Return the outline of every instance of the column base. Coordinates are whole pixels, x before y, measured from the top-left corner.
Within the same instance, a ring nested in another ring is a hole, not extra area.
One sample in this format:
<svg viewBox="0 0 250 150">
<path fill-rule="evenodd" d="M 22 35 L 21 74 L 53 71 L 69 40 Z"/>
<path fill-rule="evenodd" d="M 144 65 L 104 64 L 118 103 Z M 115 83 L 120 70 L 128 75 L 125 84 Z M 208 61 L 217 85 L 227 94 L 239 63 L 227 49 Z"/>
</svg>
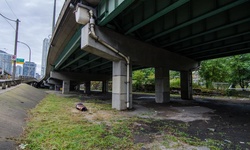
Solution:
<svg viewBox="0 0 250 150">
<path fill-rule="evenodd" d="M 70 90 L 70 81 L 63 81 L 62 94 L 68 94 Z"/>
<path fill-rule="evenodd" d="M 161 93 L 156 92 L 155 95 L 155 102 L 158 103 L 166 103 L 170 102 L 170 93 L 168 92 L 159 92 Z"/>
<path fill-rule="evenodd" d="M 126 94 L 114 93 L 112 93 L 112 108 L 118 110 L 126 110 L 127 108 Z"/>
</svg>

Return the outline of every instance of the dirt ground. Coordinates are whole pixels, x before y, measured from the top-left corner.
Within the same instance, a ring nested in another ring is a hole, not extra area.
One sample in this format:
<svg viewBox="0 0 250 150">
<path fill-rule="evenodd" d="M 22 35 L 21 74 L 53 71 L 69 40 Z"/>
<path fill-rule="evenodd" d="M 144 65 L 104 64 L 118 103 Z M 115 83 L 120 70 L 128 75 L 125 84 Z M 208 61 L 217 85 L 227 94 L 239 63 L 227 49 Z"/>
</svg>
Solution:
<svg viewBox="0 0 250 150">
<path fill-rule="evenodd" d="M 222 142 L 218 143 L 222 149 L 235 149 L 250 150 L 250 102 L 249 98 L 241 98 L 237 99 L 228 97 L 229 98 L 213 98 L 195 97 L 194 100 L 182 100 L 178 97 L 172 97 L 170 102 L 165 104 L 158 104 L 153 100 L 155 99 L 154 95 L 133 94 L 133 110 L 119 112 L 122 114 L 128 116 L 138 116 L 142 118 L 152 118 L 153 121 L 149 122 L 134 122 L 134 129 L 136 132 L 134 135 L 134 143 L 143 143 L 144 145 L 142 149 L 152 149 L 151 143 L 155 143 L 163 137 L 162 134 L 169 133 L 168 128 L 163 129 L 167 131 L 162 131 L 161 127 L 171 126 L 169 129 L 176 129 L 176 131 L 180 131 L 187 134 L 191 137 L 195 137 L 204 141 L 211 139 L 217 140 Z M 73 96 L 78 96 L 81 100 L 92 99 L 96 99 L 103 100 L 108 103 L 111 103 L 111 94 L 103 95 L 98 95 L 84 96 L 78 93 Z M 182 144 L 181 147 L 171 149 L 192 149 L 207 150 L 207 147 L 193 147 L 188 145 Z M 0 137 L 0 143 L 3 142 L 1 148 L 6 144 L 6 140 L 2 134 Z M 2 106 L 6 106 L 10 101 L 3 101 L 4 98 L 1 98 Z M 17 101 L 20 105 L 26 104 L 26 100 L 21 102 Z M 27 97 L 31 97 L 26 94 L 25 96 L 22 91 L 20 96 Z M 161 149 L 166 149 L 165 147 L 160 145 Z M 3 108 L 1 108 L 1 112 L 5 112 Z M 33 94 L 37 94 L 31 90 L 30 90 Z M 72 96 L 72 94 L 71 94 L 63 96 Z M 176 133 L 171 131 L 171 133 L 175 135 Z M 173 145 L 173 142 L 168 145 Z M 4 97 L 4 94 L 0 95 Z M 11 98 L 14 96 L 8 96 Z M 15 106 L 14 104 L 9 106 Z M 3 107 L 7 109 L 9 107 Z"/>
<path fill-rule="evenodd" d="M 133 94 L 133 110 L 121 112 L 129 116 L 137 115 L 143 118 L 153 118 L 155 121 L 148 123 L 135 122 L 135 128 L 144 128 L 144 130 L 134 135 L 134 143 L 144 143 L 145 145 L 144 149 L 152 149 L 149 144 L 157 140 L 157 136 L 161 137 L 158 129 L 162 126 L 171 126 L 177 130 L 187 134 L 190 137 L 196 138 L 205 141 L 209 139 L 218 140 L 218 144 L 221 149 L 235 149 L 250 150 L 250 102 L 249 98 L 238 99 L 230 98 L 213 98 L 195 97 L 194 100 L 182 100 L 178 97 L 172 97 L 170 102 L 165 104 L 158 104 L 154 102 L 155 97 L 151 95 Z M 111 95 L 105 96 L 99 95 L 93 96 L 84 96 L 80 99 L 97 99 L 109 101 Z M 192 149 L 207 150 L 207 147 L 194 147 L 183 144 L 181 145 L 185 147 L 179 147 L 176 149 Z M 163 146 L 161 149 L 165 149 Z"/>
<path fill-rule="evenodd" d="M 172 124 L 184 123 L 189 127 L 185 128 L 180 127 L 179 130 L 183 131 L 193 137 L 196 137 L 202 140 L 209 139 L 213 139 L 217 140 L 222 141 L 230 145 L 230 149 L 250 149 L 250 101 L 244 99 L 240 100 L 221 98 L 213 99 L 215 98 L 203 98 L 195 97 L 193 101 L 182 100 L 177 97 L 171 99 L 170 103 L 164 104 L 156 104 L 154 101 L 154 96 L 144 95 L 134 95 L 134 103 L 145 107 L 155 111 L 152 117 L 161 119 L 161 123 L 168 122 L 171 120 Z"/>
<path fill-rule="evenodd" d="M 133 94 L 133 110 L 121 112 L 127 116 L 138 116 L 144 118 L 152 118 L 156 120 L 150 123 L 135 123 L 135 127 L 146 129 L 134 136 L 134 143 L 145 143 L 145 149 L 152 149 L 149 144 L 158 140 L 157 135 L 159 139 L 161 137 L 158 129 L 162 126 L 171 126 L 177 130 L 189 134 L 187 136 L 199 139 L 203 141 L 210 140 L 208 139 L 218 140 L 218 146 L 222 149 L 229 149 L 250 150 L 250 98 L 215 97 L 194 96 L 194 100 L 181 100 L 179 96 L 171 97 L 171 102 L 164 104 L 159 104 L 155 103 L 155 97 L 151 94 Z M 111 103 L 111 93 L 107 94 L 109 95 L 95 94 L 88 96 L 81 95 L 80 99 L 84 100 L 91 99 L 97 99 L 106 101 L 107 103 Z M 181 145 L 185 147 L 172 148 L 175 149 L 190 149 L 207 150 L 207 147 L 194 147 L 183 144 Z M 165 149 L 163 146 L 161 149 Z"/>
</svg>

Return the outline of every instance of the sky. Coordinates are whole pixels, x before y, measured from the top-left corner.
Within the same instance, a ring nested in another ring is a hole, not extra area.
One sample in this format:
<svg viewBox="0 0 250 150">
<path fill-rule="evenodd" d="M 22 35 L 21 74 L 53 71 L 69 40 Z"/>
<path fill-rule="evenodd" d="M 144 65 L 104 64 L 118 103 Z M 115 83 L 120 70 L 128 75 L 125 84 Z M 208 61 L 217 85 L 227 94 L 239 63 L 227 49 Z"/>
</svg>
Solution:
<svg viewBox="0 0 250 150">
<path fill-rule="evenodd" d="M 41 70 L 42 50 L 43 42 L 44 38 L 50 38 L 52 33 L 52 20 L 53 16 L 54 0 L 0 0 L 0 13 L 6 17 L 13 20 L 19 19 L 20 20 L 19 24 L 18 41 L 26 43 L 31 49 L 31 62 L 35 62 L 37 65 L 36 72 L 40 74 Z M 0 17 L 0 49 L 10 54 L 14 54 L 15 32 L 16 26 L 16 22 L 8 21 L 1 16 Z M 30 60 L 29 59 L 29 51 L 28 47 L 23 44 L 18 43 L 17 48 L 17 58 L 22 58 L 26 61 Z M 57 19 L 65 0 L 56 0 L 56 21 Z"/>
</svg>

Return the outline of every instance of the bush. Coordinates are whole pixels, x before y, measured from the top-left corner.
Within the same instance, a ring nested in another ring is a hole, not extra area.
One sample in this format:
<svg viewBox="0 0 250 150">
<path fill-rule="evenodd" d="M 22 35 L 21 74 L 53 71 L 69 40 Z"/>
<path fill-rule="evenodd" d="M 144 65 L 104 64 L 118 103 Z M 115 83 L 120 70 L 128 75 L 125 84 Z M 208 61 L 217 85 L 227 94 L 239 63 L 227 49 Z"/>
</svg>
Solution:
<svg viewBox="0 0 250 150">
<path fill-rule="evenodd" d="M 227 96 L 238 96 L 238 92 L 236 90 L 232 89 L 227 89 L 225 93 L 226 93 Z"/>
<path fill-rule="evenodd" d="M 179 88 L 180 88 L 180 78 L 174 78 L 176 79 L 171 79 L 170 82 L 170 87 Z"/>
</svg>

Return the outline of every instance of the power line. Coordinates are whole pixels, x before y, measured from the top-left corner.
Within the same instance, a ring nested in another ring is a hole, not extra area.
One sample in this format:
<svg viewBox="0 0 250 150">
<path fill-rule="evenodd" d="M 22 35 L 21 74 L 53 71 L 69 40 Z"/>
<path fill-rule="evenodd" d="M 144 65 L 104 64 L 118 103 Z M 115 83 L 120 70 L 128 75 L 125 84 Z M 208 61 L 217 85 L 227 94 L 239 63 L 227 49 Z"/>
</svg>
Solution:
<svg viewBox="0 0 250 150">
<path fill-rule="evenodd" d="M 17 22 L 14 20 L 10 19 L 6 17 L 0 13 L 0 17 L 1 15 L 11 27 L 15 30 L 15 29 L 11 23 L 8 21 L 12 21 Z"/>
<path fill-rule="evenodd" d="M 8 24 L 15 30 L 15 29 L 11 23 L 6 19 L 5 19 Z"/>
<path fill-rule="evenodd" d="M 7 17 L 0 13 L 1 16 L 6 19 L 10 21 L 16 22 L 16 20 L 11 19 Z"/>
<path fill-rule="evenodd" d="M 7 0 L 5 0 L 6 3 L 16 18 L 18 18 L 8 3 Z"/>
</svg>

